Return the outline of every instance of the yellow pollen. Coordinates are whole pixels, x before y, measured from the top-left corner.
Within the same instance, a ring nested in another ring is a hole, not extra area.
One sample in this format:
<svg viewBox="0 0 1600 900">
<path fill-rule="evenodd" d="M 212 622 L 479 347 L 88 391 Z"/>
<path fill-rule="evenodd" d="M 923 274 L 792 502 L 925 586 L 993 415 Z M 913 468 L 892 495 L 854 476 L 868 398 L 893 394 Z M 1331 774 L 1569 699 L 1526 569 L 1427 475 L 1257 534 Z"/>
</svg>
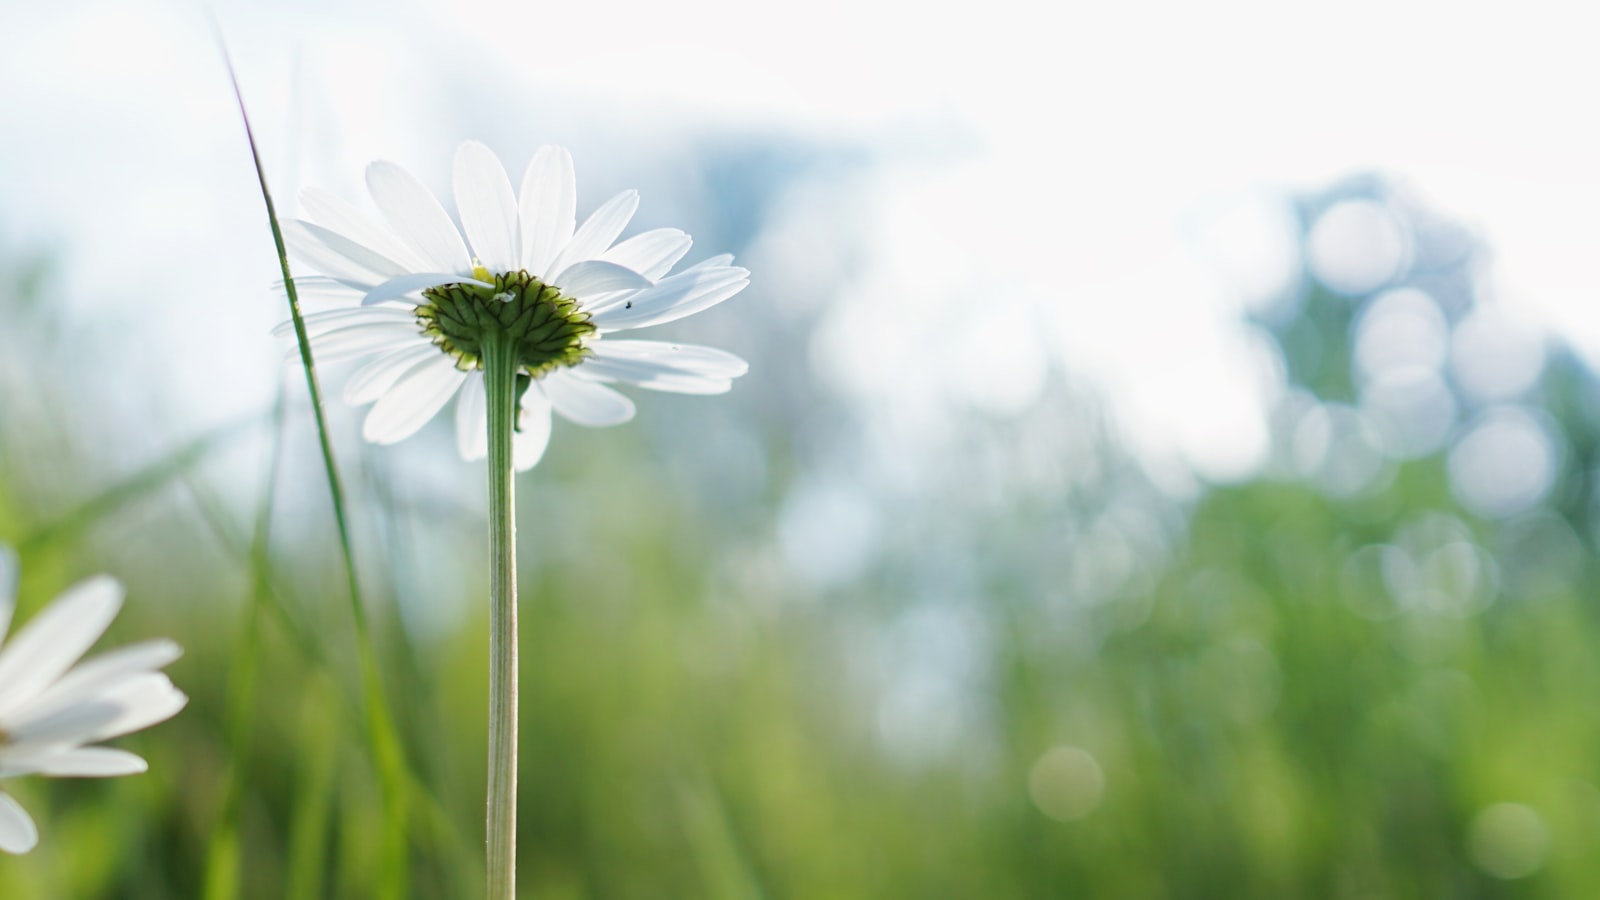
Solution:
<svg viewBox="0 0 1600 900">
<path fill-rule="evenodd" d="M 472 261 L 473 265 L 473 277 L 480 281 L 493 283 L 494 279 L 478 258 L 474 257 Z"/>
</svg>

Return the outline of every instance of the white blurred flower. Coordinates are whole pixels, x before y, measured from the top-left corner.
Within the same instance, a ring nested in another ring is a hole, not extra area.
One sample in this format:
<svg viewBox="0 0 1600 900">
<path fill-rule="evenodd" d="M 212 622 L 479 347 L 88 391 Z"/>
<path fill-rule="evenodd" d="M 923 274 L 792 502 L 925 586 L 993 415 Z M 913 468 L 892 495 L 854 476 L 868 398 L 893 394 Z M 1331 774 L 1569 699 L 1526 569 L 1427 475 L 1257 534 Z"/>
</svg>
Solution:
<svg viewBox="0 0 1600 900">
<path fill-rule="evenodd" d="M 171 641 L 155 640 L 115 650 L 78 664 L 80 657 L 100 637 L 121 606 L 124 589 L 108 576 L 95 576 L 70 588 L 6 643 L 4 638 L 15 608 L 16 561 L 10 550 L 0 545 L 0 780 L 29 775 L 64 777 L 113 777 L 146 771 L 144 759 L 123 750 L 89 745 L 153 725 L 176 714 L 188 701 L 158 669 L 176 659 L 182 651 Z M 23 854 L 36 846 L 38 835 L 33 820 L 12 797 L 0 790 L 0 851 Z"/>
<path fill-rule="evenodd" d="M 305 317 L 318 361 L 367 358 L 346 384 L 344 398 L 354 405 L 373 403 L 362 432 L 373 443 L 394 443 L 418 431 L 455 395 L 458 450 L 469 460 L 487 453 L 485 384 L 476 342 L 485 315 L 518 339 L 521 400 L 513 450 L 516 469 L 528 469 L 542 456 L 549 437 L 551 411 L 587 427 L 620 424 L 634 417 L 633 402 L 605 384 L 624 381 L 648 389 L 697 394 L 723 393 L 748 367 L 742 359 L 717 349 L 676 343 L 614 339 L 613 333 L 666 323 L 704 310 L 736 294 L 748 284 L 748 273 L 725 254 L 669 275 L 692 241 L 678 228 L 658 228 L 615 243 L 638 207 L 638 192 L 625 190 L 600 206 L 581 226 L 575 226 L 576 188 L 571 157 L 562 147 L 543 146 L 531 160 L 517 194 L 495 153 L 471 141 L 456 153 L 453 184 L 461 231 L 425 185 L 396 163 L 375 162 L 367 168 L 367 186 L 388 227 L 328 193 L 308 188 L 300 197 L 308 219 L 284 223 L 289 250 L 323 276 L 295 280 L 302 290 L 332 292 L 352 305 Z"/>
</svg>

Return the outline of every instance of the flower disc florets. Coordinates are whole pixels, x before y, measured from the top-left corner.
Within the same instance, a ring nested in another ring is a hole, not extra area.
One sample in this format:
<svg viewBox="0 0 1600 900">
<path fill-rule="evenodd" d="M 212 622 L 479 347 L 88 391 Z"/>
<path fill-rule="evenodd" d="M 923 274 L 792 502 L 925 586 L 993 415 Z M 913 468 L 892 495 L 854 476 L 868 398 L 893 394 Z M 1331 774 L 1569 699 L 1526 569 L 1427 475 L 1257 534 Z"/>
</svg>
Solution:
<svg viewBox="0 0 1600 900">
<path fill-rule="evenodd" d="M 576 300 L 522 271 L 491 275 L 479 268 L 480 281 L 493 281 L 493 287 L 466 282 L 439 285 L 422 291 L 424 302 L 416 308 L 417 321 L 434 345 L 455 359 L 457 368 L 465 372 L 482 368 L 482 346 L 486 337 L 497 332 L 510 337 L 516 350 L 519 374 L 537 377 L 558 368 L 576 365 L 588 354 L 583 340 L 598 330 Z"/>
</svg>

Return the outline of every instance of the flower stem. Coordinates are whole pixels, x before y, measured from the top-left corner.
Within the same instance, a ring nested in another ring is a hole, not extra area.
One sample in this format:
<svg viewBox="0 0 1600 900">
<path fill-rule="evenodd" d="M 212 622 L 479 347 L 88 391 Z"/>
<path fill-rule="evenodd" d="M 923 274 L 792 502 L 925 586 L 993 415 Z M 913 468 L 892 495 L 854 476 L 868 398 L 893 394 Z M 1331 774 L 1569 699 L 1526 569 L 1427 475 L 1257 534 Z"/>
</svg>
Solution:
<svg viewBox="0 0 1600 900">
<path fill-rule="evenodd" d="M 517 614 L 512 436 L 516 419 L 516 358 L 510 337 L 498 332 L 486 336 L 481 349 L 487 398 L 491 618 L 489 728 L 487 814 L 487 880 L 489 900 L 512 900 L 515 896 L 517 761 Z"/>
</svg>

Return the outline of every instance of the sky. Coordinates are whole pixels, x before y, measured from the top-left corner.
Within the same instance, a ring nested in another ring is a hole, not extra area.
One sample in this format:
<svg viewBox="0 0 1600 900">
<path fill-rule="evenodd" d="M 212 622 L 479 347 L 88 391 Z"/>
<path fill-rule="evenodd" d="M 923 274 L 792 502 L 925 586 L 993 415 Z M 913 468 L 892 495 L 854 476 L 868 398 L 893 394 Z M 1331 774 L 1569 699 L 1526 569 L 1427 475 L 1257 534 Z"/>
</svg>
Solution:
<svg viewBox="0 0 1600 900">
<path fill-rule="evenodd" d="M 231 46 L 281 204 L 308 183 L 360 200 L 360 170 L 371 158 L 395 158 L 440 185 L 458 141 L 483 137 L 510 159 L 550 140 L 579 150 L 579 173 L 609 184 L 628 156 L 666 152 L 695 136 L 758 133 L 870 150 L 881 163 L 839 203 L 795 201 L 793 230 L 842 228 L 862 242 L 849 300 L 826 312 L 812 351 L 818 376 L 879 403 L 912 403 L 934 390 L 1001 414 L 1027 409 L 1055 364 L 1104 389 L 1132 445 L 1157 465 L 1180 464 L 1218 481 L 1250 475 L 1265 449 L 1264 412 L 1275 396 L 1270 363 L 1240 313 L 1296 273 L 1285 192 L 1317 190 L 1350 173 L 1380 171 L 1480 235 L 1492 252 L 1483 301 L 1515 323 L 1572 341 L 1590 360 L 1600 360 L 1600 317 L 1586 269 L 1600 235 L 1599 133 L 1591 110 L 1600 64 L 1569 4 L 1494 5 L 1432 2 L 1037 4 L 1010 0 L 950 7 L 883 0 L 826 0 L 784 8 L 718 0 L 573 4 L 411 0 L 399 3 L 217 3 L 211 8 Z M 0 88 L 0 239 L 11 246 L 60 246 L 69 315 L 129 335 L 126 361 L 183 358 L 194 365 L 153 367 L 172 383 L 158 412 L 203 424 L 259 409 L 270 395 L 275 347 L 259 338 L 281 317 L 260 208 L 204 5 L 163 0 L 38 3 L 0 0 Z M 1382 255 L 1383 247 L 1343 248 L 1358 263 Z M 604 196 L 580 193 L 580 213 Z M 161 295 L 157 309 L 128 298 Z"/>
</svg>

